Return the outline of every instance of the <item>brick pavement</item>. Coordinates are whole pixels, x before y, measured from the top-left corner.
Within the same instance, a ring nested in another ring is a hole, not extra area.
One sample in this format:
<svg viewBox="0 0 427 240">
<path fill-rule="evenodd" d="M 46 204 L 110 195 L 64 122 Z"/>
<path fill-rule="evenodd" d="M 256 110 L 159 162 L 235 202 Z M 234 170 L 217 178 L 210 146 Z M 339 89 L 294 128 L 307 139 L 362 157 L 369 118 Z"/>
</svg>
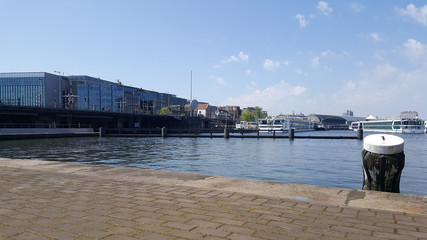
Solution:
<svg viewBox="0 0 427 240">
<path fill-rule="evenodd" d="M 250 194 L 169 184 L 130 181 L 125 179 L 106 179 L 97 175 L 69 173 L 63 173 L 41 168 L 30 169 L 17 166 L 8 167 L 3 165 L 0 169 L 0 239 L 130 239 L 204 239 L 208 240 L 223 239 L 237 240 L 266 239 L 421 239 L 427 239 L 427 215 L 362 208 L 336 206 L 292 199 L 286 199 Z"/>
</svg>

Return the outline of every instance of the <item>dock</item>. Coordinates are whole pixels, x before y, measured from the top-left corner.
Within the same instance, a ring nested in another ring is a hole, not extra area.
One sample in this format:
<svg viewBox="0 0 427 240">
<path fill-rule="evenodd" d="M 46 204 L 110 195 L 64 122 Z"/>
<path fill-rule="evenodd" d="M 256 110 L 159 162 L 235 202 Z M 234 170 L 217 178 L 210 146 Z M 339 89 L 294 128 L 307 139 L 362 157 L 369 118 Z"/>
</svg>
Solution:
<svg viewBox="0 0 427 240">
<path fill-rule="evenodd" d="M 184 173 L 131 168 L 118 168 L 105 166 L 45 161 L 0 158 L 0 239 L 122 239 L 126 240 L 139 239 L 204 239 L 208 240 L 223 239 L 235 240 L 242 239 L 427 239 L 427 197 L 423 196 L 303 185 Z"/>
</svg>

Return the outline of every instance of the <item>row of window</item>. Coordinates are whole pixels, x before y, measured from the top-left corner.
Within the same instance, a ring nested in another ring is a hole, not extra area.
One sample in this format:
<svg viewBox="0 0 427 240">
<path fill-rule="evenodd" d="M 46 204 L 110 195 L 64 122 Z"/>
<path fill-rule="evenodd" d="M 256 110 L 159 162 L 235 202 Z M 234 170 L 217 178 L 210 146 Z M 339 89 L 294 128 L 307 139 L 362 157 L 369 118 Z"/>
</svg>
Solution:
<svg viewBox="0 0 427 240">
<path fill-rule="evenodd" d="M 0 85 L 0 98 L 1 104 L 11 105 L 18 106 L 45 106 L 45 91 L 43 86 L 35 86 L 37 85 L 29 86 L 7 86 Z"/>
</svg>

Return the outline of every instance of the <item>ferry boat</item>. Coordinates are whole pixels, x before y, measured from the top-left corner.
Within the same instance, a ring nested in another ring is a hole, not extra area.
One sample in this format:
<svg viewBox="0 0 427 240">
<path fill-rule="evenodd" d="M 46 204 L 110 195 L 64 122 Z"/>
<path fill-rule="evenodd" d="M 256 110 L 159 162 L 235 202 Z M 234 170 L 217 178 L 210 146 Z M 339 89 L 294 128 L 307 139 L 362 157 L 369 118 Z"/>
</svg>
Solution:
<svg viewBox="0 0 427 240">
<path fill-rule="evenodd" d="M 240 121 L 236 123 L 235 129 L 258 129 L 258 125 L 257 122 L 250 122 L 244 121 Z"/>
<path fill-rule="evenodd" d="M 375 132 L 398 133 L 426 133 L 426 127 L 423 120 L 412 120 L 403 119 L 399 120 L 377 120 L 363 121 L 353 122 L 350 127 L 351 130 L 356 131 L 359 129 L 362 129 L 367 132 Z"/>
<path fill-rule="evenodd" d="M 314 130 L 314 123 L 309 121 L 296 120 L 284 118 L 279 116 L 280 117 L 272 118 L 268 118 L 259 120 L 258 126 L 260 131 L 265 133 L 278 132 L 284 133 L 285 132 L 289 132 L 290 127 L 291 128 L 295 129 L 295 131 L 309 131 Z"/>
</svg>

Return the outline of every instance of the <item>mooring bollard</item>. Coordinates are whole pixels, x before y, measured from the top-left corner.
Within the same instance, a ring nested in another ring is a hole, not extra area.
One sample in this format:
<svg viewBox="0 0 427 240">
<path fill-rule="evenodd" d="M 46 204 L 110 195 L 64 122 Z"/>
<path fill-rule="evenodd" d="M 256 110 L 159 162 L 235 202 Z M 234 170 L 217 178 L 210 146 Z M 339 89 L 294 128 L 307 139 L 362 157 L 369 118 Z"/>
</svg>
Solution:
<svg viewBox="0 0 427 240">
<path fill-rule="evenodd" d="M 167 128 L 165 127 L 164 126 L 161 130 L 161 135 L 163 138 L 167 138 Z"/>
<path fill-rule="evenodd" d="M 363 129 L 358 129 L 357 132 L 357 139 L 359 140 L 363 140 Z"/>
<path fill-rule="evenodd" d="M 375 135 L 370 135 L 364 138 L 362 157 L 363 174 L 364 176 L 362 190 L 370 190 L 400 193 L 400 179 L 401 173 L 404 167 L 405 157 L 403 150 L 404 150 L 404 140 L 401 138 L 393 135 L 383 134 L 373 134 Z"/>
<path fill-rule="evenodd" d="M 289 138 L 290 140 L 294 140 L 294 131 L 295 129 L 294 128 L 290 128 L 289 131 Z"/>
<path fill-rule="evenodd" d="M 229 139 L 230 135 L 229 134 L 229 129 L 228 128 L 224 128 L 224 137 L 225 139 Z"/>
<path fill-rule="evenodd" d="M 102 127 L 100 127 L 99 130 L 99 137 L 104 137 L 106 132 L 106 129 Z"/>
</svg>

